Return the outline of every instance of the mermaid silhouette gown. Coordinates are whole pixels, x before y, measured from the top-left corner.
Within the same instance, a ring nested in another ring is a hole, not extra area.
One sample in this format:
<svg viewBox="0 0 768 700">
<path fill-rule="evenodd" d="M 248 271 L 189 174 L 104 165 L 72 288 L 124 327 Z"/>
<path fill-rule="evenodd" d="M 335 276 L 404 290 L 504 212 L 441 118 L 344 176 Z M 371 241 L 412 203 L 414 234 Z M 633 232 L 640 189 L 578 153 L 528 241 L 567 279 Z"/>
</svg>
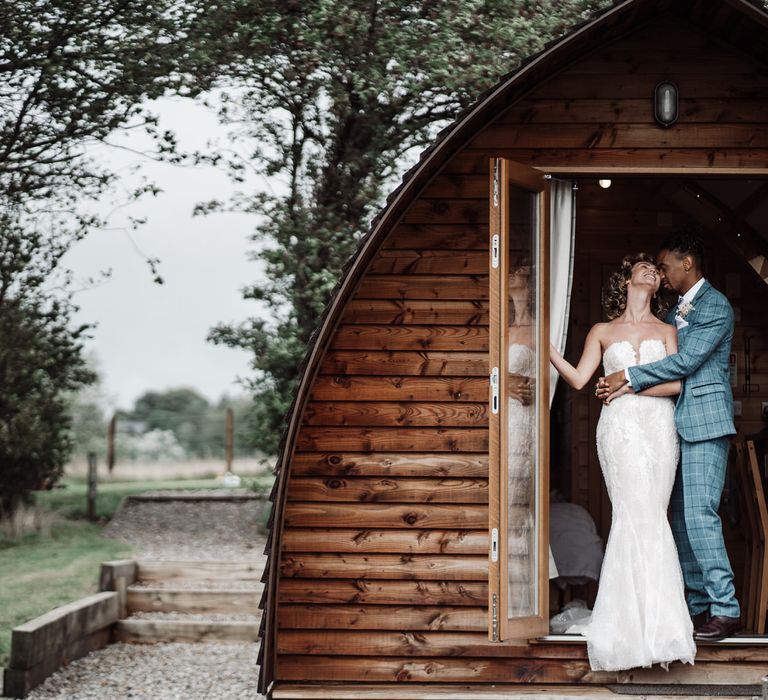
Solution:
<svg viewBox="0 0 768 700">
<path fill-rule="evenodd" d="M 590 664 L 593 670 L 615 671 L 660 663 L 665 667 L 675 659 L 692 664 L 696 653 L 677 552 L 667 517 L 667 511 L 678 461 L 678 439 L 674 421 L 674 404 L 671 399 L 626 394 L 603 406 L 597 429 L 597 449 L 603 475 L 612 505 L 612 522 L 601 573 L 597 597 L 590 621 L 579 629 L 587 639 Z M 639 358 L 632 344 L 627 341 L 614 342 L 604 351 L 603 362 L 606 375 L 636 364 L 650 363 L 666 356 L 665 344 L 659 339 L 646 339 L 639 346 Z"/>
</svg>

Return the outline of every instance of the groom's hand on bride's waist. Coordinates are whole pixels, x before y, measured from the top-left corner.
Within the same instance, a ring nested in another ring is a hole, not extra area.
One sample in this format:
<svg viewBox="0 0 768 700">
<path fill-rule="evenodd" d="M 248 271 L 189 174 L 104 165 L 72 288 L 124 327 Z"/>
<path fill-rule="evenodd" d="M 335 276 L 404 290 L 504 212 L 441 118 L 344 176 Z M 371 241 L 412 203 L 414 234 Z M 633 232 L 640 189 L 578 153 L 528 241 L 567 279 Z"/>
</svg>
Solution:
<svg viewBox="0 0 768 700">
<path fill-rule="evenodd" d="M 612 399 L 617 397 L 613 396 L 627 386 L 627 380 L 623 370 L 608 375 L 604 377 L 600 377 L 595 387 L 595 396 L 606 404 Z M 620 392 L 627 393 L 627 390 Z"/>
<path fill-rule="evenodd" d="M 515 374 L 509 374 L 508 389 L 510 397 L 515 399 L 525 406 L 531 405 L 533 397 L 533 385 L 530 378 L 526 376 Z"/>
</svg>

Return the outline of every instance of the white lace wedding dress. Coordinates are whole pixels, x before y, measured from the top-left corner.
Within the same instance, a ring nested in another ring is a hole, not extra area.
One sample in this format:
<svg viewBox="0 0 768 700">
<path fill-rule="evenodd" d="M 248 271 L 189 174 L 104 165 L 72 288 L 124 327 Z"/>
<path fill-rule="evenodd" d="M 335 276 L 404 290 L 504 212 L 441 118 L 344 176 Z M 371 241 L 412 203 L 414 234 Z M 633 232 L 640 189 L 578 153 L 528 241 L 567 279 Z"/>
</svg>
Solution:
<svg viewBox="0 0 768 700">
<path fill-rule="evenodd" d="M 683 581 L 676 548 L 667 517 L 667 511 L 678 461 L 678 439 L 674 421 L 674 402 L 670 399 L 626 394 L 603 406 L 596 434 L 599 460 L 612 505 L 612 522 L 601 572 L 598 593 L 591 619 L 581 631 L 587 639 L 590 664 L 593 670 L 615 671 L 661 663 L 664 667 L 675 659 L 692 664 L 696 653 L 691 623 L 684 596 Z M 606 375 L 636 364 L 643 364 L 662 359 L 666 354 L 665 344 L 659 339 L 646 339 L 640 345 L 638 359 L 634 346 L 627 341 L 614 342 L 604 351 L 603 362 Z"/>
</svg>

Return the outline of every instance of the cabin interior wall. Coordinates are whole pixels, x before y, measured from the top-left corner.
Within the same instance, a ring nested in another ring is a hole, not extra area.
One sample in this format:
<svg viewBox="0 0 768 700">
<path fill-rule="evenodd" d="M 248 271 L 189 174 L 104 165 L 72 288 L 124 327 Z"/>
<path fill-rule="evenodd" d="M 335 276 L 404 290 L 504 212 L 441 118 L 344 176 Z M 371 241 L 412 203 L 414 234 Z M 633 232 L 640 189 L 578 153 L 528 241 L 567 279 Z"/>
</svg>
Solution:
<svg viewBox="0 0 768 700">
<path fill-rule="evenodd" d="M 741 410 L 735 421 L 740 438 L 766 430 L 768 422 L 762 418 L 762 402 L 768 399 L 768 318 L 765 313 L 768 301 L 768 287 L 728 241 L 739 237 L 738 227 L 714 218 L 708 226 L 707 214 L 697 217 L 695 208 L 681 208 L 681 190 L 689 187 L 689 195 L 702 185 L 712 192 L 712 184 L 667 179 L 615 179 L 609 189 L 599 187 L 596 180 L 584 179 L 579 182 L 573 292 L 566 356 L 573 362 L 578 361 L 589 327 L 604 319 L 601 304 L 602 293 L 609 276 L 618 266 L 624 255 L 641 251 L 654 254 L 665 237 L 677 227 L 692 223 L 701 225 L 705 235 L 706 251 L 706 277 L 730 298 L 737 318 L 733 345 L 736 368 L 734 399 Z M 552 413 L 552 481 L 568 500 L 583 506 L 589 511 L 603 540 L 607 540 L 611 519 L 611 507 L 600 471 L 594 437 L 601 407 L 588 389 L 577 392 L 560 384 Z M 744 552 L 737 500 L 729 497 L 727 484 L 721 509 L 729 552 L 739 588 Z M 747 343 L 752 384 L 747 385 L 745 377 Z M 593 599 L 596 589 L 593 585 L 585 595 Z M 756 192 L 761 183 L 744 183 Z"/>
</svg>

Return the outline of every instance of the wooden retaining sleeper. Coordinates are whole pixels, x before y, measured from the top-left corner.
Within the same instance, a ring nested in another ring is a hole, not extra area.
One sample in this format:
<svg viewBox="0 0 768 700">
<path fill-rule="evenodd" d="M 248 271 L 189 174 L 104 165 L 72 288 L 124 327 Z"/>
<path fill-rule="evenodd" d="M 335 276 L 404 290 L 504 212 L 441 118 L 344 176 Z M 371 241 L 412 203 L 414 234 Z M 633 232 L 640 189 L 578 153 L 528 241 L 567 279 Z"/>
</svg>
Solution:
<svg viewBox="0 0 768 700">
<path fill-rule="evenodd" d="M 165 562 L 118 560 L 102 563 L 98 584 L 101 592 L 55 609 L 13 629 L 10 664 L 4 673 L 4 695 L 21 699 L 54 672 L 74 660 L 116 641 L 147 643 L 166 641 L 256 641 L 258 634 L 258 610 L 256 593 L 260 592 L 260 564 L 248 562 Z M 255 621 L 225 621 L 127 619 L 131 611 L 157 612 L 224 613 L 233 610 L 254 614 Z M 203 582 L 233 580 L 253 582 L 254 590 L 201 590 L 171 587 L 174 582 L 191 579 Z M 130 589 L 138 579 L 158 583 L 158 588 Z"/>
<path fill-rule="evenodd" d="M 9 667 L 4 670 L 4 695 L 15 698 L 23 698 L 34 688 L 62 666 L 106 645 L 111 641 L 112 627 L 120 617 L 119 593 L 112 591 L 98 593 L 57 608 L 13 629 Z"/>
<path fill-rule="evenodd" d="M 126 614 L 126 588 L 136 580 L 136 563 L 132 560 L 116 560 L 102 564 L 99 584 L 100 592 L 54 609 L 13 629 L 12 634 L 9 667 L 4 670 L 3 695 L 15 698 L 23 698 L 34 688 L 61 667 L 93 651 L 104 647 L 112 641 L 114 624 Z"/>
</svg>

